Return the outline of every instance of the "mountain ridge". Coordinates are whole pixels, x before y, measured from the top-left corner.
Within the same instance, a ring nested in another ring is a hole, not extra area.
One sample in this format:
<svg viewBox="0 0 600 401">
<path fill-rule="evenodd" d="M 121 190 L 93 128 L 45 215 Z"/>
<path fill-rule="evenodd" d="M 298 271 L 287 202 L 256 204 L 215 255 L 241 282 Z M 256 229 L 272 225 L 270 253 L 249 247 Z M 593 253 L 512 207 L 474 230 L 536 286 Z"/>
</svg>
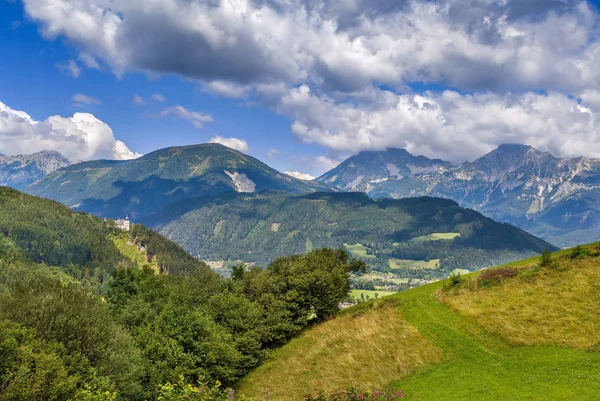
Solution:
<svg viewBox="0 0 600 401">
<path fill-rule="evenodd" d="M 123 161 L 101 160 L 75 164 L 52 174 L 29 186 L 26 192 L 56 200 L 76 210 L 88 212 L 104 217 L 116 218 L 128 214 L 135 219 L 161 209 L 170 204 L 195 197 L 226 192 L 259 192 L 263 190 L 280 190 L 292 193 L 313 192 L 317 190 L 330 190 L 326 185 L 299 180 L 273 169 L 257 159 L 222 145 L 210 143 L 204 144 L 172 147 L 156 150 L 137 159 Z"/>
<path fill-rule="evenodd" d="M 400 198 L 426 195 L 454 199 L 463 206 L 473 208 L 497 220 L 513 224 L 558 245 L 567 246 L 600 238 L 600 160 L 581 157 L 561 159 L 527 145 L 513 144 L 504 144 L 477 159 L 457 165 L 425 158 L 422 164 L 438 166 L 427 170 L 414 170 L 404 175 L 392 174 L 389 167 L 377 162 L 382 159 L 392 163 L 399 160 L 394 155 L 409 153 L 395 150 L 375 151 L 352 156 L 333 169 L 316 179 L 341 190 L 361 190 L 373 197 L 385 197 Z M 396 170 L 403 169 L 395 165 Z M 365 156 L 372 158 L 365 160 Z"/>
<path fill-rule="evenodd" d="M 68 166 L 72 163 L 60 153 L 56 151 L 44 150 L 39 152 L 31 154 L 7 155 L 0 154 L 0 185 L 10 186 L 17 189 L 21 189 L 32 183 L 61 168 Z"/>
</svg>

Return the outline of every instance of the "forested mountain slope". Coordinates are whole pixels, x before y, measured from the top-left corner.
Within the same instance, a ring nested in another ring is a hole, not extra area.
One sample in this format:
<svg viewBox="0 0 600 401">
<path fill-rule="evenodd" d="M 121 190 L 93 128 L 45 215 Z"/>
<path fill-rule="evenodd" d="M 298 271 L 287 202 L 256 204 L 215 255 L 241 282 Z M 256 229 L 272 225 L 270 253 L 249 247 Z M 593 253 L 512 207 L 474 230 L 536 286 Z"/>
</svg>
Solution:
<svg viewBox="0 0 600 401">
<path fill-rule="evenodd" d="M 238 192 L 251 193 L 266 190 L 280 190 L 292 193 L 303 193 L 328 189 L 325 185 L 298 180 L 290 176 L 280 173 L 254 158 L 219 144 L 208 143 L 199 145 L 166 148 L 144 155 L 138 159 L 123 161 L 103 160 L 79 163 L 51 174 L 44 179 L 29 186 L 26 191 L 31 194 L 56 200 L 78 211 L 84 211 L 103 217 L 119 218 L 127 215 L 138 220 L 173 203 L 201 196 L 210 196 L 225 192 Z"/>
<path fill-rule="evenodd" d="M 307 251 L 321 247 L 346 248 L 379 270 L 386 271 L 393 270 L 394 260 L 441 260 L 438 272 L 440 277 L 457 267 L 473 269 L 495 265 L 538 254 L 544 249 L 553 246 L 511 225 L 498 223 L 472 210 L 461 208 L 455 201 L 427 197 L 397 200 L 387 199 L 374 200 L 361 193 L 318 193 L 294 196 L 282 193 L 224 195 L 210 202 L 183 203 L 170 210 L 163 211 L 162 217 L 166 216 L 166 223 L 159 220 L 152 222 L 164 234 L 203 260 L 241 260 L 263 265 L 277 257 Z M 180 216 L 178 212 L 192 210 Z"/>
<path fill-rule="evenodd" d="M 127 265 L 133 262 L 116 247 L 115 239 L 119 237 L 124 238 L 132 249 L 144 247 L 144 255 L 158 264 L 164 272 L 175 273 L 186 272 L 206 265 L 191 256 L 182 248 L 161 235 L 141 225 L 135 225 L 130 232 L 123 232 L 115 227 L 113 221 L 105 221 L 89 214 L 74 212 L 60 203 L 28 195 L 6 187 L 0 187 L 0 255 L 4 258 L 20 258 L 32 262 L 61 267 L 79 277 L 82 274 L 106 276 L 119 265 Z"/>
</svg>

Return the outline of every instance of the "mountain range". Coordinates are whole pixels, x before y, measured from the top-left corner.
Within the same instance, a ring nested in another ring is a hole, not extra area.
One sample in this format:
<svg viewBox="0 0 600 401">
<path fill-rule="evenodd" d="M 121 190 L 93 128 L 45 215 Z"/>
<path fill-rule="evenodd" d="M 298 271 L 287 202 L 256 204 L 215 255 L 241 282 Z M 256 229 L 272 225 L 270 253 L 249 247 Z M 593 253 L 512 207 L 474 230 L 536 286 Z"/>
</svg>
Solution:
<svg viewBox="0 0 600 401">
<path fill-rule="evenodd" d="M 362 191 L 376 198 L 382 197 L 401 198 L 427 195 L 453 199 L 464 207 L 472 208 L 496 220 L 513 224 L 559 246 L 568 246 L 600 239 L 600 160 L 581 157 L 570 159 L 562 159 L 525 145 L 506 144 L 471 162 L 455 165 L 446 161 L 429 159 L 423 156 L 415 156 L 403 149 L 389 149 L 382 151 L 364 151 L 349 158 L 335 168 L 315 180 L 343 191 Z"/>
<path fill-rule="evenodd" d="M 17 189 L 21 189 L 32 183 L 61 168 L 70 165 L 70 161 L 61 154 L 55 151 L 42 151 L 34 154 L 12 156 L 0 155 L 0 185 L 9 186 Z"/>
<path fill-rule="evenodd" d="M 199 145 L 161 149 L 134 160 L 122 161 L 99 160 L 75 164 L 58 170 L 25 189 L 31 194 L 58 201 L 77 211 L 88 212 L 101 217 L 116 218 L 128 215 L 136 222 L 141 222 L 157 229 L 200 259 L 217 263 L 240 261 L 265 265 L 279 257 L 323 247 L 346 248 L 354 255 L 368 261 L 370 266 L 380 272 L 398 278 L 432 279 L 445 277 L 455 268 L 476 269 L 535 255 L 545 248 L 554 249 L 552 245 L 508 224 L 499 224 L 450 200 L 432 198 L 375 200 L 361 193 L 345 193 L 348 188 L 334 189 L 329 183 L 302 181 L 281 173 L 254 158 L 219 144 Z M 397 178 L 413 169 L 423 173 L 452 168 L 449 163 L 412 156 L 405 151 L 390 151 L 407 160 L 404 164 L 396 162 L 397 170 L 388 165 Z M 413 167 L 412 158 L 420 164 Z M 378 170 L 375 163 L 370 169 Z"/>
<path fill-rule="evenodd" d="M 199 145 L 167 148 L 155 151 L 137 159 L 124 161 L 102 160 L 78 163 L 50 174 L 44 179 L 29 186 L 26 191 L 31 194 L 56 200 L 75 210 L 87 212 L 103 217 L 118 218 L 127 215 L 136 220 L 143 220 L 146 216 L 161 212 L 166 206 L 182 201 L 199 197 L 209 197 L 225 192 L 251 193 L 266 190 L 279 190 L 291 193 L 302 193 L 329 190 L 328 186 L 315 182 L 302 181 L 277 171 L 252 157 L 219 144 L 209 143 Z"/>
</svg>

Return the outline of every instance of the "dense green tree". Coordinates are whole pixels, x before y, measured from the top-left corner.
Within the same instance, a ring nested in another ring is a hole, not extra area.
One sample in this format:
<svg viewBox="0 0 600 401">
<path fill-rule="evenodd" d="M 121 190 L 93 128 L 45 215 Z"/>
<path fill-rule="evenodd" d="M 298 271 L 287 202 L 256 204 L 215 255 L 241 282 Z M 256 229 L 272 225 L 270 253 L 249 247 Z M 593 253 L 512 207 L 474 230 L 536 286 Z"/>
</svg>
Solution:
<svg viewBox="0 0 600 401">
<path fill-rule="evenodd" d="M 76 393 L 77 386 L 79 379 L 70 367 L 65 363 L 64 358 L 69 358 L 64 347 L 58 343 L 45 341 L 38 336 L 35 331 L 13 322 L 4 320 L 0 322 L 0 401 L 17 400 L 63 400 L 68 399 Z"/>
<path fill-rule="evenodd" d="M 123 396 L 132 399 L 143 398 L 140 382 L 140 354 L 128 333 L 117 325 L 111 317 L 107 303 L 92 295 L 83 285 L 76 283 L 66 283 L 51 277 L 36 275 L 23 280 L 18 280 L 10 284 L 8 293 L 0 294 L 0 318 L 11 320 L 36 331 L 43 340 L 62 344 L 71 357 L 70 364 L 84 375 L 84 379 L 92 384 L 115 389 Z"/>
</svg>

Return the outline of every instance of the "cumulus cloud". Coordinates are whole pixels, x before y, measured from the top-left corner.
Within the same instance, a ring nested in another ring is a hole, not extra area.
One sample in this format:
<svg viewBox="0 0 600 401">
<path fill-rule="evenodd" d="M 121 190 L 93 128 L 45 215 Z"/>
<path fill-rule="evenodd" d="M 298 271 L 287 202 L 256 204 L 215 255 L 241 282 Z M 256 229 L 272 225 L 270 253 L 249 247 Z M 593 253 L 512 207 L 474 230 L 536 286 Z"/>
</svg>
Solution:
<svg viewBox="0 0 600 401">
<path fill-rule="evenodd" d="M 138 95 L 134 95 L 133 101 L 135 105 L 142 106 L 146 104 L 145 100 L 140 96 Z"/>
<path fill-rule="evenodd" d="M 69 75 L 76 79 L 81 75 L 81 69 L 77 63 L 76 62 L 76 61 L 72 59 L 62 63 L 58 63 L 56 66 L 58 70 L 65 74 Z"/>
<path fill-rule="evenodd" d="M 410 82 L 446 82 L 453 87 L 469 89 L 510 88 L 580 90 L 590 85 L 598 88 L 600 73 L 595 67 L 600 60 L 597 10 L 584 1 L 527 1 L 458 0 L 366 1 L 240 0 L 236 2 L 219 1 L 155 0 L 149 8 L 144 2 L 92 0 L 24 0 L 27 15 L 41 24 L 43 34 L 50 38 L 63 36 L 92 56 L 102 58 L 119 74 L 129 68 L 161 73 L 173 73 L 199 79 L 231 93 L 231 83 L 250 84 L 274 82 L 301 83 L 317 83 L 336 90 L 351 91 L 365 88 L 375 81 L 391 85 L 399 85 Z"/>
<path fill-rule="evenodd" d="M 153 94 L 152 97 L 152 99 L 158 102 L 162 102 L 161 103 L 166 101 L 166 97 L 160 94 Z"/>
<path fill-rule="evenodd" d="M 197 128 L 201 128 L 207 122 L 213 121 L 211 114 L 197 112 L 189 110 L 180 105 L 176 105 L 163 110 L 160 114 L 161 117 L 170 116 L 174 116 L 188 121 L 192 124 Z"/>
<path fill-rule="evenodd" d="M 320 144 L 341 153 L 399 145 L 417 153 L 457 160 L 471 158 L 503 142 L 523 142 L 564 155 L 599 155 L 600 138 L 596 121 L 599 101 L 594 97 L 600 90 L 600 24 L 598 9 L 585 0 L 243 0 L 155 0 L 151 2 L 92 0 L 23 0 L 27 16 L 38 23 L 46 38 L 66 38 L 77 50 L 105 63 L 119 76 L 128 70 L 177 75 L 198 81 L 206 91 L 233 98 L 257 98 L 261 103 L 293 119 L 292 131 L 304 142 Z M 199 128 L 212 117 L 176 106 L 164 110 L 162 114 L 184 118 Z M 411 92 L 416 82 L 421 87 L 454 88 L 416 94 Z M 77 65 L 64 67 L 75 77 Z"/>
<path fill-rule="evenodd" d="M 0 101 L 0 153 L 11 154 L 21 154 L 32 153 L 44 150 L 57 150 L 71 160 L 115 159 L 122 160 L 136 158 L 142 155 L 130 150 L 122 141 L 116 140 L 110 126 L 88 113 L 76 113 L 71 117 L 52 116 L 43 121 L 37 121 L 25 112 L 15 110 Z"/>
<path fill-rule="evenodd" d="M 283 99 L 281 111 L 295 118 L 292 128 L 297 137 L 304 142 L 318 144 L 343 152 L 357 152 L 364 149 L 383 149 L 387 147 L 403 147 L 414 153 L 456 161 L 463 161 L 475 155 L 480 155 L 503 143 L 524 143 L 564 157 L 584 155 L 600 157 L 600 111 L 597 107 L 598 98 L 591 94 L 580 101 L 567 95 L 555 92 L 544 94 L 529 92 L 520 95 L 487 93 L 463 94 L 454 91 L 434 92 L 401 95 L 388 91 L 372 88 L 362 94 L 362 102 L 337 102 L 331 98 L 312 93 L 306 85 L 293 90 Z"/>
<path fill-rule="evenodd" d="M 239 151 L 245 153 L 247 153 L 250 149 L 248 144 L 246 140 L 240 138 L 230 137 L 229 138 L 218 136 L 214 136 L 216 137 L 211 138 L 208 143 L 217 143 Z"/>
<path fill-rule="evenodd" d="M 297 179 L 308 181 L 314 180 L 316 177 L 306 173 L 302 173 L 297 171 L 287 171 L 283 173 L 290 176 L 291 176 Z"/>
</svg>

